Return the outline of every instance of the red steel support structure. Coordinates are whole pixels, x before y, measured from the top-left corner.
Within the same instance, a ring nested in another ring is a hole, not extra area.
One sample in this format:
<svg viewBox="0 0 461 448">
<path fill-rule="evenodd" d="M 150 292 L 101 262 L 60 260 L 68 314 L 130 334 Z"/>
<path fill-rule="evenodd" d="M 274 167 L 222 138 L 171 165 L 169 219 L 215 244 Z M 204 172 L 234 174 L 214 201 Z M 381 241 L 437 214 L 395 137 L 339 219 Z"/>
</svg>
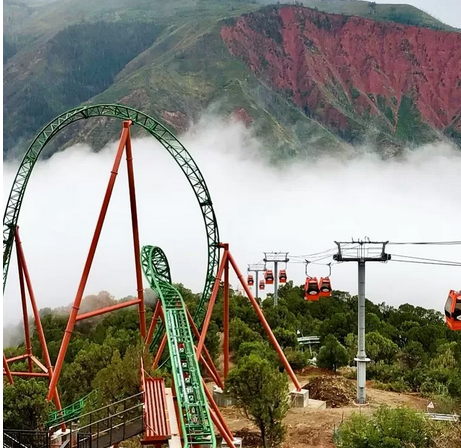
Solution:
<svg viewBox="0 0 461 448">
<path fill-rule="evenodd" d="M 207 312 L 197 346 L 196 351 L 197 359 L 200 359 L 204 346 L 207 331 L 221 282 L 221 278 L 224 272 L 224 289 L 223 293 L 224 309 L 224 314 L 223 318 L 224 326 L 224 370 L 224 378 L 226 378 L 229 370 L 229 267 L 231 266 L 234 272 L 238 278 L 245 292 L 268 336 L 271 343 L 278 354 L 287 372 L 294 384 L 297 390 L 301 391 L 301 386 L 294 373 L 283 351 L 277 341 L 257 302 L 253 296 L 229 249 L 229 245 L 221 243 L 220 246 L 224 251 L 214 285 Z M 163 351 L 164 347 L 161 343 L 161 346 L 157 354 L 160 360 L 160 349 Z M 215 369 L 214 365 L 207 359 L 209 367 Z M 166 335 L 163 342 L 166 344 Z M 193 331 L 195 326 L 192 326 Z"/>
<path fill-rule="evenodd" d="M 25 354 L 8 359 L 3 354 L 3 375 L 6 375 L 10 384 L 13 384 L 13 376 L 26 377 L 45 377 L 51 380 L 53 371 L 49 354 L 43 329 L 41 323 L 40 317 L 33 290 L 32 283 L 19 234 L 19 227 L 16 227 L 14 236 L 16 249 L 21 299 L 24 330 L 24 339 L 26 350 Z M 42 354 L 45 361 L 45 366 L 33 355 L 30 334 L 26 291 L 26 287 L 28 292 L 33 313 L 35 326 L 40 343 Z M 27 372 L 15 371 L 11 371 L 10 364 L 21 360 L 27 360 Z M 61 410 L 61 406 L 58 393 L 56 387 L 50 388 L 50 397 L 55 403 L 57 410 Z M 38 366 L 39 372 L 33 369 Z"/>
<path fill-rule="evenodd" d="M 145 338 L 146 332 L 145 311 L 142 284 L 140 253 L 137 213 L 135 194 L 134 174 L 132 160 L 130 132 L 131 120 L 123 121 L 123 127 L 120 140 L 103 202 L 89 251 L 78 288 L 57 359 L 55 369 L 52 375 L 48 396 L 49 401 L 52 397 L 60 375 L 66 353 L 74 327 L 76 322 L 80 320 L 109 312 L 129 306 L 135 305 L 139 306 L 140 328 L 141 337 Z M 124 303 L 104 308 L 80 315 L 78 313 L 102 229 L 121 161 L 125 147 L 126 149 L 126 155 L 130 201 L 136 277 L 138 296 L 137 298 Z"/>
<path fill-rule="evenodd" d="M 242 274 L 229 250 L 229 244 L 219 244 L 224 251 L 213 288 L 212 293 L 202 329 L 200 334 L 187 308 L 188 319 L 191 329 L 198 342 L 196 348 L 196 356 L 202 363 L 213 380 L 220 388 L 224 390 L 224 382 L 221 378 L 205 346 L 205 339 L 221 283 L 221 278 L 224 273 L 224 288 L 223 292 L 224 312 L 223 321 L 224 325 L 224 360 L 223 377 L 226 378 L 229 370 L 229 275 L 231 266 L 243 287 L 270 340 L 278 354 L 286 370 L 297 390 L 301 390 L 301 386 L 286 358 L 262 312 L 258 303 L 253 296 Z M 203 379 L 202 380 L 210 408 L 210 415 L 218 430 L 226 441 L 229 447 L 233 447 L 233 437 L 214 400 Z M 158 300 L 145 343 L 147 349 L 157 324 L 158 318 L 164 319 L 160 302 Z M 156 369 L 167 343 L 167 335 L 165 334 L 158 348 L 152 368 Z"/>
<path fill-rule="evenodd" d="M 227 259 L 225 263 L 224 274 L 224 285 L 223 308 L 223 329 L 224 335 L 223 339 L 224 359 L 224 377 L 226 380 L 229 370 L 229 318 L 230 320 L 229 312 L 230 314 L 229 305 L 229 264 Z M 225 252 L 226 254 L 229 248 L 229 244 L 223 244 Z"/>
</svg>

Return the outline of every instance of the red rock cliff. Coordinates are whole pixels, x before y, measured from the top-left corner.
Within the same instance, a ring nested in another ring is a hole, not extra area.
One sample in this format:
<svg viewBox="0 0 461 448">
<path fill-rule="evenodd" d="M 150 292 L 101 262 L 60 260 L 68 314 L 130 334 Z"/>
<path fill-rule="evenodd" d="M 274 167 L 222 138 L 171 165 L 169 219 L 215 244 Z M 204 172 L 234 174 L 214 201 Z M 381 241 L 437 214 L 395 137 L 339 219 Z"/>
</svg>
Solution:
<svg viewBox="0 0 461 448">
<path fill-rule="evenodd" d="M 396 134 L 412 129 L 411 122 L 403 123 L 409 116 L 440 131 L 461 131 L 461 33 L 439 31 L 387 22 L 376 22 L 372 20 L 324 13 L 303 7 L 288 6 L 267 9 L 241 16 L 234 25 L 222 28 L 221 36 L 230 52 L 247 64 L 257 77 L 264 80 L 275 90 L 282 91 L 293 99 L 298 107 L 325 124 L 340 131 L 353 127 L 364 129 L 371 120 L 387 133 Z"/>
</svg>

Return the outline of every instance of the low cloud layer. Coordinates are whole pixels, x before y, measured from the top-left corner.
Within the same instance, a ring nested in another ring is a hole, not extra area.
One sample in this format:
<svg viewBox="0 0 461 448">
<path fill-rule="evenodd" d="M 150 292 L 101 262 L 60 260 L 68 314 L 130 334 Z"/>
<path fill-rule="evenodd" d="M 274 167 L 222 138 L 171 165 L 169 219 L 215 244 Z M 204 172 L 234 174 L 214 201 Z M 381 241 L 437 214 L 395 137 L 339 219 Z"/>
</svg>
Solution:
<svg viewBox="0 0 461 448">
<path fill-rule="evenodd" d="M 227 242 L 242 271 L 246 271 L 247 264 L 263 259 L 263 251 L 287 251 L 292 255 L 309 254 L 334 247 L 334 240 L 369 237 L 375 240 L 416 241 L 460 240 L 461 206 L 460 182 L 461 154 L 446 144 L 429 145 L 404 155 L 403 160 L 382 161 L 367 152 L 346 162 L 324 158 L 315 162 L 303 161 L 279 169 L 267 165 L 262 154 L 264 150 L 242 125 L 208 118 L 203 120 L 181 139 L 198 164 L 207 182 L 216 211 L 222 241 Z M 20 232 L 39 308 L 66 306 L 74 299 L 111 169 L 116 146 L 115 142 L 96 155 L 86 145 L 78 145 L 37 164 L 29 183 L 19 220 Z M 160 245 L 169 258 L 173 279 L 198 292 L 202 289 L 206 265 L 206 238 L 199 207 L 190 186 L 173 159 L 152 137 L 133 140 L 134 162 L 141 244 Z M 117 298 L 136 294 L 136 289 L 126 168 L 123 160 L 85 293 L 93 294 L 105 289 Z M 367 297 L 377 303 L 384 302 L 396 306 L 406 302 L 442 311 L 448 290 L 461 288 L 461 268 L 397 263 L 367 265 Z M 16 260 L 13 254 L 4 303 L 4 322 L 15 323 L 21 316 Z M 391 246 L 390 253 L 460 261 L 461 247 L 437 247 Z M 334 288 L 357 293 L 357 267 L 354 262 L 333 266 L 332 283 Z M 4 201 L 5 205 L 18 164 L 8 163 L 4 165 Z M 290 263 L 287 268 L 288 276 L 297 284 L 304 283 L 304 265 Z M 309 273 L 319 276 L 327 274 L 327 267 L 315 265 Z"/>
</svg>

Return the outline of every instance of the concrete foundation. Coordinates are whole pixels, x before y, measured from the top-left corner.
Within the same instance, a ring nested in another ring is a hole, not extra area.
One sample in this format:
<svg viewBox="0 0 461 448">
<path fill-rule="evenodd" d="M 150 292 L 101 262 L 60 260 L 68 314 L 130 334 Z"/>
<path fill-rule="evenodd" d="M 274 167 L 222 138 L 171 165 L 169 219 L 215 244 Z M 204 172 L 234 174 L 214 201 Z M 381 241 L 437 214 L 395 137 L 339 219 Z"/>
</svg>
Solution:
<svg viewBox="0 0 461 448">
<path fill-rule="evenodd" d="M 235 437 L 233 440 L 234 447 L 237 448 L 242 448 L 242 439 L 240 438 Z M 223 439 L 221 444 L 221 448 L 229 448 L 229 447 L 226 441 Z"/>
<path fill-rule="evenodd" d="M 319 400 L 309 399 L 307 407 L 307 409 L 319 410 L 326 409 L 326 402 L 324 401 Z"/>
<path fill-rule="evenodd" d="M 219 407 L 224 407 L 231 406 L 234 404 L 232 398 L 228 396 L 223 392 L 221 388 L 214 386 L 213 389 L 213 398 L 216 403 Z"/>
<path fill-rule="evenodd" d="M 292 404 L 293 407 L 302 408 L 304 408 L 308 406 L 309 400 L 309 392 L 307 389 L 303 389 L 300 391 L 295 390 L 290 392 L 290 396 Z"/>
</svg>

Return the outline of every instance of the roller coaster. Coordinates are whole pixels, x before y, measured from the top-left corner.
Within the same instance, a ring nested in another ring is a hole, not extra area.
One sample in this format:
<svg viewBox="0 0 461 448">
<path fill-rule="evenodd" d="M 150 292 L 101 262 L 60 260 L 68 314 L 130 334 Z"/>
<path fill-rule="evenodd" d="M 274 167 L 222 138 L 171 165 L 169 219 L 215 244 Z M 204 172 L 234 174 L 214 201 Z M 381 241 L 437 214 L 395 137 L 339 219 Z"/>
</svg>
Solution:
<svg viewBox="0 0 461 448">
<path fill-rule="evenodd" d="M 127 403 L 131 396 L 114 405 L 119 407 L 123 401 L 124 410 L 110 414 L 110 420 L 98 420 L 98 426 L 91 424 L 76 439 L 70 438 L 71 446 L 104 448 L 136 434 L 144 433 L 143 444 L 161 446 L 167 443 L 173 447 L 218 446 L 213 427 L 213 422 L 230 448 L 235 441 L 210 393 L 204 385 L 199 366 L 200 360 L 218 386 L 223 387 L 223 382 L 205 347 L 205 338 L 220 285 L 224 274 L 224 378 L 229 371 L 229 269 L 234 269 L 253 307 L 298 391 L 301 387 L 274 336 L 226 244 L 220 242 L 217 222 L 211 198 L 202 173 L 187 150 L 171 132 L 156 120 L 137 110 L 118 104 L 102 104 L 75 108 L 59 116 L 44 127 L 30 145 L 18 169 L 6 206 L 3 225 L 3 288 L 5 292 L 13 247 L 16 247 L 21 298 L 23 310 L 26 354 L 8 359 L 3 355 L 4 374 L 12 384 L 15 377 L 44 377 L 49 379 L 48 400 L 53 400 L 57 408 L 47 424 L 52 428 L 61 425 L 63 429 L 78 422 L 87 397 L 62 410 L 57 386 L 69 342 L 76 323 L 82 320 L 130 306 L 138 306 L 140 334 L 146 349 L 156 347 L 161 340 L 154 362 L 156 368 L 167 343 L 174 390 L 168 391 L 162 379 L 149 378 L 140 359 L 142 408 L 137 404 L 128 407 L 130 411 L 142 409 L 142 415 L 128 420 Z M 109 117 L 123 120 L 122 132 L 103 202 L 78 288 L 55 365 L 51 363 L 22 243 L 19 234 L 19 216 L 25 193 L 33 169 L 43 150 L 53 137 L 70 124 L 93 117 Z M 144 129 L 160 143 L 174 159 L 193 189 L 203 217 L 207 241 L 208 260 L 203 291 L 194 318 L 190 315 L 179 292 L 172 284 L 169 264 L 165 253 L 158 247 L 146 245 L 141 249 L 138 228 L 137 209 L 130 130 L 133 124 Z M 137 295 L 135 299 L 89 312 L 79 314 L 79 310 L 121 161 L 124 151 L 126 156 L 130 202 Z M 45 364 L 33 355 L 28 327 L 26 289 L 31 304 Z M 158 298 L 148 330 L 146 324 L 146 309 L 143 292 L 142 272 Z M 26 372 L 13 371 L 9 365 L 19 360 L 27 360 L 28 368 Z M 116 418 L 122 418 L 122 423 L 115 424 Z M 20 437 L 12 432 L 8 437 Z"/>
</svg>

